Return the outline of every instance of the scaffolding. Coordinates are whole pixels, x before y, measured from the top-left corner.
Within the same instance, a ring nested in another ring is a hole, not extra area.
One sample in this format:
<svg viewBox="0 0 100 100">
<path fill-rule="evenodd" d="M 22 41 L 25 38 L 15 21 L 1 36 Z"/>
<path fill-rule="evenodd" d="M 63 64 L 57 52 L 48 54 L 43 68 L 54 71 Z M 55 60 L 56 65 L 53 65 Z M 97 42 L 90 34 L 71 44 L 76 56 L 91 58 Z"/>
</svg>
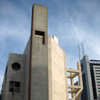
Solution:
<svg viewBox="0 0 100 100">
<path fill-rule="evenodd" d="M 71 99 L 68 100 L 80 100 L 80 98 L 83 88 L 82 78 L 81 69 L 80 62 L 78 62 L 77 65 L 77 70 L 70 69 L 66 69 L 66 72 L 70 74 L 68 75 L 67 76 L 67 80 L 70 79 L 70 85 L 68 85 L 68 94 L 71 94 Z M 75 85 L 74 81 L 75 77 L 79 77 L 77 78 L 78 80 L 76 84 Z"/>
</svg>

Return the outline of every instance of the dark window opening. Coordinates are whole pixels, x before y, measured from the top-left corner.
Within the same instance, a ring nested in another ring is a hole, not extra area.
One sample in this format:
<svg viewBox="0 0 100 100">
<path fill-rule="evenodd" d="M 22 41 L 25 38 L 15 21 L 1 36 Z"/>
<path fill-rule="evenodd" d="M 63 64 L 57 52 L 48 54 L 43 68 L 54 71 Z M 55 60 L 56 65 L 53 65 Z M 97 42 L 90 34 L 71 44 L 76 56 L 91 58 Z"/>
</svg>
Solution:
<svg viewBox="0 0 100 100">
<path fill-rule="evenodd" d="M 96 80 L 100 80 L 100 79 L 96 79 Z"/>
<path fill-rule="evenodd" d="M 20 82 L 14 81 L 10 81 L 9 84 L 9 91 L 12 92 L 13 95 L 16 91 L 16 93 L 20 92 Z"/>
<path fill-rule="evenodd" d="M 83 71 L 83 64 L 81 62 L 81 71 Z"/>
<path fill-rule="evenodd" d="M 100 72 L 100 70 L 95 70 L 98 71 Z"/>
<path fill-rule="evenodd" d="M 96 74 L 100 74 L 100 73 L 96 73 Z"/>
<path fill-rule="evenodd" d="M 100 77 L 100 76 L 96 76 L 96 77 Z"/>
<path fill-rule="evenodd" d="M 100 69 L 100 67 L 95 67 L 95 69 Z"/>
<path fill-rule="evenodd" d="M 97 99 L 97 94 L 96 89 L 96 85 L 94 73 L 93 66 L 91 65 L 90 69 L 91 75 L 92 85 L 93 89 L 93 93 L 94 99 Z"/>
<path fill-rule="evenodd" d="M 83 80 L 83 88 L 82 97 L 81 95 L 82 100 L 88 100 L 87 87 L 86 81 L 86 77 L 84 73 L 82 76 Z"/>
<path fill-rule="evenodd" d="M 0 100 L 2 99 L 1 93 L 0 95 Z"/>
<path fill-rule="evenodd" d="M 8 66 L 6 66 L 5 77 L 5 82 L 7 79 L 7 74 Z"/>
<path fill-rule="evenodd" d="M 13 63 L 12 65 L 12 69 L 16 71 L 20 70 L 20 66 L 21 67 L 19 63 Z"/>
<path fill-rule="evenodd" d="M 5 77 L 7 74 L 8 66 L 6 66 Z"/>
<path fill-rule="evenodd" d="M 35 31 L 35 35 L 38 35 L 43 37 L 42 43 L 45 44 L 45 32 L 41 31 Z"/>
</svg>

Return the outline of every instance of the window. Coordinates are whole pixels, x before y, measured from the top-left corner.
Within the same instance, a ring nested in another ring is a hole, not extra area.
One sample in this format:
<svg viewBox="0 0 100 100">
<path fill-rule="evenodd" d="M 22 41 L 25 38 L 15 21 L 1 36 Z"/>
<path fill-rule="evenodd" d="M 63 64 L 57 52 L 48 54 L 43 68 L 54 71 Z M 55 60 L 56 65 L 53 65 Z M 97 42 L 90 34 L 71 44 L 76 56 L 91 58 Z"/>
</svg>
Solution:
<svg viewBox="0 0 100 100">
<path fill-rule="evenodd" d="M 95 69 L 100 69 L 100 67 L 95 67 Z"/>
<path fill-rule="evenodd" d="M 83 71 L 83 64 L 81 62 L 81 71 Z"/>
<path fill-rule="evenodd" d="M 98 71 L 100 72 L 100 70 L 95 70 Z"/>
<path fill-rule="evenodd" d="M 20 70 L 20 66 L 21 67 L 19 63 L 13 63 L 12 65 L 12 69 L 16 71 Z"/>
<path fill-rule="evenodd" d="M 16 93 L 20 92 L 20 82 L 14 81 L 10 81 L 9 84 L 9 91 L 13 93 L 15 93 L 16 91 Z"/>
<path fill-rule="evenodd" d="M 96 77 L 100 77 L 100 76 L 96 76 Z"/>
<path fill-rule="evenodd" d="M 96 73 L 96 74 L 100 74 L 100 73 Z"/>
<path fill-rule="evenodd" d="M 96 80 L 100 80 L 100 79 L 96 79 Z"/>
<path fill-rule="evenodd" d="M 41 31 L 35 31 L 35 35 L 38 35 L 43 37 L 42 43 L 45 44 L 45 32 Z"/>
</svg>

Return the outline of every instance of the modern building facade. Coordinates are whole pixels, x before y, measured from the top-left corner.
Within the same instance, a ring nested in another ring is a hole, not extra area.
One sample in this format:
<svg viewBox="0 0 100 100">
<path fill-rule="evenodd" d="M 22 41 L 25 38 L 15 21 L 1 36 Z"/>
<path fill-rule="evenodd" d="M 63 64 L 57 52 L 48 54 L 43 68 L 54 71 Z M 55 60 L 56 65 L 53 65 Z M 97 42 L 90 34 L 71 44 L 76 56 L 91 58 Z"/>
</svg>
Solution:
<svg viewBox="0 0 100 100">
<path fill-rule="evenodd" d="M 89 60 L 87 55 L 85 55 L 81 61 L 82 72 L 83 84 L 83 90 L 81 98 L 81 100 L 100 100 L 100 60 Z"/>
<path fill-rule="evenodd" d="M 34 3 L 32 10 L 32 18 L 31 31 L 31 35 L 24 52 L 23 54 L 10 54 L 8 60 L 6 69 L 3 83 L 2 88 L 2 100 L 68 100 L 68 87 L 67 83 L 66 66 L 66 56 L 64 51 L 59 47 L 58 40 L 54 35 L 54 37 L 48 36 L 48 32 L 47 7 L 35 4 Z M 77 73 L 80 75 L 82 73 L 78 71 Z M 73 88 L 75 88 L 74 85 Z M 81 88 L 82 87 L 78 88 L 81 89 Z"/>
</svg>

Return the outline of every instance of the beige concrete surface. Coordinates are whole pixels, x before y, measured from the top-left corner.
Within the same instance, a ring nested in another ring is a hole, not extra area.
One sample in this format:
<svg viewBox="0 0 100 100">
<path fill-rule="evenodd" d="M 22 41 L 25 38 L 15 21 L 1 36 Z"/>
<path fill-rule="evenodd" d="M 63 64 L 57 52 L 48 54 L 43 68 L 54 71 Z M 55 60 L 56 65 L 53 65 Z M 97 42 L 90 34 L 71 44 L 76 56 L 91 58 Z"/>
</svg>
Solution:
<svg viewBox="0 0 100 100">
<path fill-rule="evenodd" d="M 31 31 L 31 35 L 25 49 L 24 54 L 20 55 L 21 54 L 10 54 L 9 59 L 7 65 L 7 72 L 5 72 L 5 76 L 2 89 L 2 100 L 68 100 L 68 88 L 71 88 L 72 91 L 70 91 L 72 94 L 74 99 L 71 100 L 73 100 L 79 98 L 80 95 L 82 90 L 82 84 L 81 71 L 79 63 L 78 64 L 78 70 L 66 69 L 66 55 L 64 51 L 60 48 L 58 40 L 54 35 L 54 37 L 48 36 L 48 30 L 47 7 L 40 5 L 34 4 L 33 8 L 32 9 L 32 18 Z M 13 96 L 9 89 L 9 82 L 11 81 L 17 81 L 21 83 L 20 90 L 19 94 L 15 92 Z M 72 85 L 70 86 L 67 85 L 67 77 L 72 79 L 77 76 L 78 74 L 79 76 L 79 86 L 74 86 L 73 79 L 72 81 Z M 12 70 L 12 65 L 15 61 L 21 65 L 21 69 L 18 71 L 16 71 Z M 71 72 L 71 76 L 67 76 L 67 71 Z M 74 90 L 76 89 L 77 91 Z"/>
</svg>

